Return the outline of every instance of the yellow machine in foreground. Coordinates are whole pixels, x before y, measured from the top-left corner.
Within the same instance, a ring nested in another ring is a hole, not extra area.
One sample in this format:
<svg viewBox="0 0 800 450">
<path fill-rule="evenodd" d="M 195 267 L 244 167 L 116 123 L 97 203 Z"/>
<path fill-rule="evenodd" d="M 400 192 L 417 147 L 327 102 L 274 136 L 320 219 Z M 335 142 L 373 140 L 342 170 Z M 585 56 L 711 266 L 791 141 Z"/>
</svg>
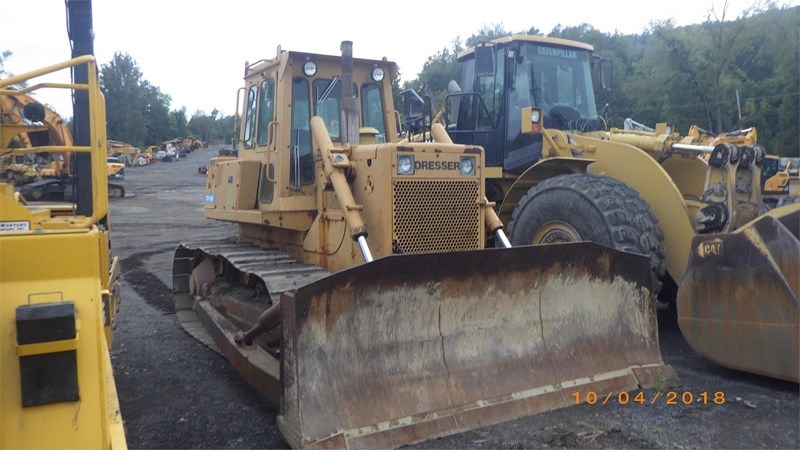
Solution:
<svg viewBox="0 0 800 450">
<path fill-rule="evenodd" d="M 462 91 L 454 90 L 449 97 L 447 134 L 431 133 L 436 142 L 483 146 L 486 151 L 487 197 L 499 204 L 499 217 L 506 222 L 513 245 L 590 241 L 649 256 L 655 287 L 666 301 L 676 301 L 681 331 L 694 349 L 723 366 L 798 382 L 800 378 L 800 245 L 798 223 L 800 204 L 771 210 L 763 203 L 759 169 L 767 153 L 755 143 L 755 128 L 717 136 L 707 143 L 698 129 L 683 137 L 665 123 L 650 130 L 608 129 L 605 118 L 596 111 L 591 68 L 599 68 L 601 84 L 605 84 L 606 60 L 592 55 L 592 46 L 568 40 L 524 35 L 501 38 L 466 51 L 458 58 L 463 62 Z"/>
<path fill-rule="evenodd" d="M 484 195 L 485 161 L 481 147 L 451 144 L 398 143 L 390 83 L 397 66 L 385 60 L 353 59 L 351 43 L 344 42 L 342 57 L 279 50 L 275 58 L 246 65 L 239 156 L 214 158 L 207 171 L 206 217 L 239 223 L 239 239 L 183 244 L 175 252 L 173 282 L 178 319 L 186 331 L 220 350 L 246 380 L 279 406 L 278 428 L 293 447 L 394 447 L 573 404 L 571 392 L 627 390 L 674 382 L 674 372 L 661 361 L 647 258 L 588 243 L 554 246 L 484 249 L 487 233 L 507 244 L 502 226 Z"/>
<path fill-rule="evenodd" d="M 9 85 L 27 81 L 26 92 L 47 88 L 74 88 L 76 108 L 74 122 L 77 130 L 75 145 L 65 146 L 45 143 L 31 148 L 9 148 L 9 143 L 25 126 L 0 126 L 0 153 L 23 154 L 38 152 L 77 152 L 77 203 L 55 205 L 29 204 L 7 183 L 0 184 L 0 341 L 0 448 L 125 448 L 126 444 L 109 354 L 118 300 L 118 263 L 110 251 L 106 170 L 105 104 L 98 82 L 96 62 L 92 56 L 81 56 L 60 64 L 0 81 L 0 97 L 18 92 L 7 90 Z M 74 70 L 73 85 L 36 83 L 38 77 L 62 70 Z M 70 13 L 72 34 L 88 28 L 76 22 Z M 83 8 L 88 2 L 68 2 L 68 8 Z"/>
</svg>

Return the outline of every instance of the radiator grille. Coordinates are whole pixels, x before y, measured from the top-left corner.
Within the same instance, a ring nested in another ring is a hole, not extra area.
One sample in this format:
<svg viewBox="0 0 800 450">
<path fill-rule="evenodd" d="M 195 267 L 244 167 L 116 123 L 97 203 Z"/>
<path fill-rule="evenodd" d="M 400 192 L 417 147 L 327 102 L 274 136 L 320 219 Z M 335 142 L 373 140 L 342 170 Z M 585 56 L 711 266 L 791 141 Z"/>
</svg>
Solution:
<svg viewBox="0 0 800 450">
<path fill-rule="evenodd" d="M 480 218 L 478 201 L 479 185 L 477 180 L 395 180 L 393 184 L 393 220 L 394 233 L 400 250 L 404 253 L 440 252 L 480 248 Z"/>
</svg>

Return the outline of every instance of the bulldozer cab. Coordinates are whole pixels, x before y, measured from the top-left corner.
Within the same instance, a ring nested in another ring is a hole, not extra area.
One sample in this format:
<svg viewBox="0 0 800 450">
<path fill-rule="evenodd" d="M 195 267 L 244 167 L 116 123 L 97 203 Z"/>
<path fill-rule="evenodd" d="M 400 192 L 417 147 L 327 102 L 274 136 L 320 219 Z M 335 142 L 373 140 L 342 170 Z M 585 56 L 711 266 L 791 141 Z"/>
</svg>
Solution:
<svg viewBox="0 0 800 450">
<path fill-rule="evenodd" d="M 593 47 L 587 44 L 567 40 L 534 36 L 510 36 L 470 49 L 458 56 L 462 64 L 461 92 L 450 92 L 447 105 L 448 132 L 455 142 L 483 146 L 486 150 L 487 166 L 502 167 L 505 172 L 521 173 L 541 158 L 542 144 L 541 137 L 521 132 L 522 110 L 528 106 L 543 109 L 543 127 L 550 129 L 592 131 L 604 128 L 604 123 L 598 116 L 592 81 L 592 73 L 594 68 L 601 86 L 606 89 L 610 82 L 610 61 L 592 55 Z M 487 61 L 492 63 L 494 70 L 488 71 L 478 66 L 488 66 Z"/>
<path fill-rule="evenodd" d="M 279 51 L 276 58 L 247 65 L 245 72 L 246 83 L 240 104 L 237 108 L 239 134 L 237 138 L 240 159 L 244 165 L 255 167 L 255 161 L 264 162 L 259 167 L 257 199 L 258 209 L 266 211 L 280 209 L 279 199 L 287 197 L 307 198 L 315 193 L 315 173 L 310 122 L 312 116 L 319 116 L 324 122 L 330 139 L 334 142 L 345 142 L 345 131 L 353 133 L 357 137 L 350 142 L 357 145 L 362 138 L 364 142 L 379 143 L 396 140 L 396 129 L 392 115 L 391 77 L 398 70 L 393 62 L 355 59 L 349 87 L 344 87 L 340 58 L 306 53 Z M 355 105 L 355 129 L 346 130 L 343 118 L 343 95 L 346 91 Z"/>
</svg>

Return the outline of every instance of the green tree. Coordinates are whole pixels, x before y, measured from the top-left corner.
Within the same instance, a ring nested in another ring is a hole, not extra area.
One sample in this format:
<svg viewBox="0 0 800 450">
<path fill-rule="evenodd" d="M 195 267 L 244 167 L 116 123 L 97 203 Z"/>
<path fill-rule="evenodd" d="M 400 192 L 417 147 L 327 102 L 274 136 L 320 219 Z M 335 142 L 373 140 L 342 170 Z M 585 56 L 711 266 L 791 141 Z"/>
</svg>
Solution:
<svg viewBox="0 0 800 450">
<path fill-rule="evenodd" d="M 154 86 L 147 82 L 143 82 L 143 87 L 146 92 L 144 110 L 147 121 L 146 130 L 145 143 L 155 143 L 162 142 L 176 135 L 176 127 L 170 115 L 169 107 L 171 100 L 170 96 L 162 93 L 158 87 Z M 177 135 L 183 136 L 181 133 Z"/>
<path fill-rule="evenodd" d="M 197 110 L 188 123 L 187 128 L 191 134 L 205 142 L 210 142 L 212 137 L 216 120 L 219 113 L 217 109 L 214 109 L 210 115 L 206 115 L 203 111 Z"/>
<path fill-rule="evenodd" d="M 11 52 L 7 50 L 2 50 L 4 51 L 0 51 L 0 77 L 5 78 L 11 76 L 12 74 L 8 72 L 4 69 L 4 61 L 8 59 L 11 55 L 12 54 Z"/>
<path fill-rule="evenodd" d="M 231 143 L 231 139 L 233 138 L 235 118 L 232 114 L 226 116 L 218 117 L 214 123 L 212 134 L 211 141 L 221 143 L 227 144 Z"/>
<path fill-rule="evenodd" d="M 488 25 L 484 24 L 481 29 L 469 36 L 466 40 L 465 45 L 467 49 L 475 46 L 480 41 L 486 42 L 513 34 L 505 29 L 502 24 L 498 24 Z M 457 44 L 456 47 L 456 53 L 460 52 L 461 50 Z M 524 32 L 517 34 L 525 34 Z M 459 43 L 458 39 L 455 43 Z M 531 29 L 538 31 L 534 28 Z"/>
<path fill-rule="evenodd" d="M 0 51 L 0 78 L 9 78 L 15 75 L 9 71 L 5 70 L 4 63 L 11 57 L 13 53 L 7 50 L 2 50 L 4 51 Z M 25 82 L 10 86 L 11 88 L 18 89 L 25 88 L 28 84 Z"/>
<path fill-rule="evenodd" d="M 622 87 L 629 96 L 628 103 L 639 121 L 651 124 L 661 121 L 674 123 L 684 134 L 692 123 L 719 133 L 753 125 L 758 128 L 759 142 L 773 153 L 797 153 L 800 123 L 798 109 L 798 55 L 800 51 L 800 38 L 797 26 L 800 21 L 800 7 L 780 8 L 771 6 L 764 11 L 751 10 L 733 20 L 727 20 L 724 13 L 719 17 L 712 14 L 704 24 L 676 28 L 671 22 L 653 24 L 642 58 L 633 64 L 633 74 L 623 81 Z"/>
<path fill-rule="evenodd" d="M 417 91 L 422 90 L 425 85 L 434 96 L 434 101 L 437 105 L 442 105 L 447 92 L 448 84 L 450 80 L 458 80 L 460 77 L 460 69 L 457 59 L 457 53 L 456 51 L 445 48 L 434 55 L 430 56 L 424 64 L 422 70 L 414 80 L 408 81 L 403 84 L 403 90 L 410 89 Z"/>
<path fill-rule="evenodd" d="M 100 84 L 106 99 L 106 111 L 107 131 L 109 138 L 124 141 L 137 146 L 143 146 L 147 137 L 147 99 L 148 91 L 140 69 L 132 57 L 127 54 L 115 53 L 111 61 L 107 64 L 101 66 L 100 73 Z"/>
<path fill-rule="evenodd" d="M 112 139 L 124 141 L 140 147 L 159 143 L 177 136 L 187 136 L 186 108 L 170 112 L 171 96 L 162 92 L 159 87 L 145 80 L 135 60 L 128 54 L 116 53 L 111 61 L 100 68 L 100 81 L 106 100 L 108 136 Z"/>
<path fill-rule="evenodd" d="M 461 80 L 461 67 L 457 60 L 458 55 L 465 49 L 459 36 L 452 41 L 450 48 L 446 47 L 429 57 L 424 64 L 422 69 L 414 79 L 405 81 L 402 86 L 402 90 L 411 89 L 418 91 L 425 89 L 430 91 L 433 96 L 437 108 L 441 108 L 448 93 L 448 87 L 450 80 Z M 511 34 L 500 24 L 483 25 L 481 29 L 469 36 L 466 40 L 466 48 L 470 48 L 482 41 L 488 41 Z M 528 31 L 538 34 L 538 29 L 531 27 Z M 399 98 L 395 98 L 396 108 L 400 107 Z"/>
<path fill-rule="evenodd" d="M 170 117 L 170 123 L 171 127 L 174 132 L 173 135 L 176 136 L 188 136 L 188 131 L 187 127 L 188 121 L 186 115 L 186 108 L 184 107 L 179 108 L 181 109 L 170 111 L 169 115 Z"/>
</svg>

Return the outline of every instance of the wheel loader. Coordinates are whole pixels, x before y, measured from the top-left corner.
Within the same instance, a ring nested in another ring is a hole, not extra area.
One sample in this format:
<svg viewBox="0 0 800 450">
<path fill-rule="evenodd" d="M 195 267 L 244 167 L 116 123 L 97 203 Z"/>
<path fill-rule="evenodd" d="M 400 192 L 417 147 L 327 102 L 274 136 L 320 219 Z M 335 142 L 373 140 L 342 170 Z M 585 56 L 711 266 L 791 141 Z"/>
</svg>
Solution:
<svg viewBox="0 0 800 450">
<path fill-rule="evenodd" d="M 648 259 L 592 243 L 518 248 L 485 248 L 487 233 L 507 243 L 501 224 L 484 194 L 485 160 L 480 146 L 398 141 L 390 81 L 398 69 L 391 61 L 352 58 L 352 43 L 344 41 L 341 56 L 280 50 L 275 57 L 245 65 L 236 157 L 214 157 L 208 166 L 204 216 L 238 224 L 238 236 L 210 242 L 186 242 L 175 250 L 173 288 L 178 320 L 186 331 L 224 355 L 245 380 L 279 407 L 278 428 L 292 447 L 395 447 L 570 405 L 573 392 L 626 390 L 675 383 L 675 374 L 660 358 Z"/>
<path fill-rule="evenodd" d="M 458 56 L 464 67 L 460 87 L 455 82 L 447 100 L 447 133 L 431 133 L 435 142 L 483 146 L 486 152 L 487 198 L 498 205 L 499 218 L 508 225 L 512 245 L 589 241 L 649 256 L 655 289 L 666 301 L 677 301 L 678 323 L 687 341 L 698 352 L 721 366 L 798 382 L 800 366 L 800 308 L 798 300 L 800 248 L 797 205 L 774 209 L 767 214 L 761 193 L 760 167 L 767 153 L 756 142 L 755 128 L 716 136 L 709 142 L 702 138 L 709 133 L 696 129 L 683 137 L 667 124 L 629 129 L 608 128 L 605 117 L 596 110 L 591 68 L 595 68 L 601 87 L 609 87 L 610 61 L 593 55 L 593 47 L 580 42 L 537 36 L 515 35 L 480 44 Z"/>
<path fill-rule="evenodd" d="M 78 194 L 75 204 L 30 204 L 8 183 L 0 182 L 0 361 L 0 448 L 18 449 L 67 448 L 127 448 L 109 353 L 119 300 L 118 289 L 119 263 L 111 252 L 107 194 L 105 150 L 105 104 L 99 85 L 96 63 L 92 55 L 90 2 L 66 1 L 74 59 L 0 81 L 0 99 L 23 92 L 50 92 L 54 89 L 72 90 L 75 108 L 73 122 L 76 130 L 74 143 L 44 142 L 32 147 L 10 147 L 10 141 L 22 132 L 36 132 L 37 124 L 0 124 L 0 154 L 25 155 L 41 152 L 76 152 L 76 179 Z M 70 84 L 40 82 L 39 77 L 71 69 L 73 78 Z M 25 83 L 29 86 L 21 91 L 10 90 L 9 86 Z"/>
</svg>

